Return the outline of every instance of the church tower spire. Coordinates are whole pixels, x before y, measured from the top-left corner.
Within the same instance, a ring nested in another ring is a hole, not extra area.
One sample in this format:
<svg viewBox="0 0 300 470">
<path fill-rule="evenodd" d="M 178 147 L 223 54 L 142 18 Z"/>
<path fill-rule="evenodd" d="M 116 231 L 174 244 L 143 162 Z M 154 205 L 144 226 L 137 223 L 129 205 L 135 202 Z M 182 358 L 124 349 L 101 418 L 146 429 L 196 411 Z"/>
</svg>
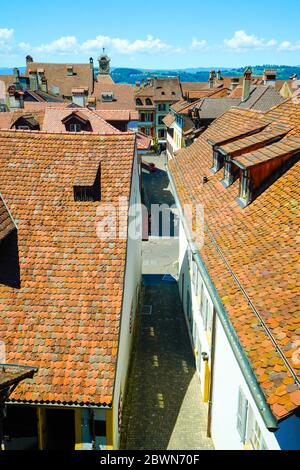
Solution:
<svg viewBox="0 0 300 470">
<path fill-rule="evenodd" d="M 103 48 L 103 52 L 98 59 L 99 63 L 99 74 L 102 75 L 109 75 L 110 73 L 110 63 L 111 59 L 106 55 L 105 48 Z"/>
</svg>

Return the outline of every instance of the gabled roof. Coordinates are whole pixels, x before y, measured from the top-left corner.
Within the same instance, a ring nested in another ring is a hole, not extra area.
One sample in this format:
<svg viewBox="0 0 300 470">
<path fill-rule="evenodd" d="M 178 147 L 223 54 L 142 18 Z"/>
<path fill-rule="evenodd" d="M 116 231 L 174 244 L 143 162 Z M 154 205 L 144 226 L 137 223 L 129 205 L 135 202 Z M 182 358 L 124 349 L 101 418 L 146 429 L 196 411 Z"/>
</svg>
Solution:
<svg viewBox="0 0 300 470">
<path fill-rule="evenodd" d="M 267 162 L 271 160 L 273 161 L 277 158 L 281 158 L 286 156 L 290 156 L 300 154 L 300 135 L 295 137 L 295 135 L 281 140 L 271 145 L 255 150 L 251 152 L 245 153 L 240 156 L 235 158 L 235 162 L 240 168 L 245 169 L 258 166 Z"/>
<path fill-rule="evenodd" d="M 163 120 L 164 124 L 168 127 L 170 127 L 175 121 L 175 116 L 172 114 L 168 114 Z"/>
<path fill-rule="evenodd" d="M 134 111 L 130 109 L 128 110 L 119 110 L 115 109 L 111 110 L 103 110 L 99 109 L 101 110 L 95 110 L 94 112 L 105 120 L 108 121 L 138 121 L 139 119 L 139 115 L 138 111 Z"/>
<path fill-rule="evenodd" d="M 175 102 L 182 99 L 182 93 L 180 85 L 180 81 L 178 77 L 173 78 L 158 78 L 154 79 L 153 85 L 154 91 L 154 101 L 160 101 Z"/>
<path fill-rule="evenodd" d="M 115 83 L 110 74 L 99 74 L 97 77 L 97 82 L 100 84 L 111 84 Z"/>
<path fill-rule="evenodd" d="M 198 110 L 201 119 L 215 119 L 232 107 L 236 106 L 240 103 L 240 99 L 226 98 L 205 98 L 199 102 L 194 108 Z"/>
<path fill-rule="evenodd" d="M 16 290 L 0 284 L 1 311 L 0 322 L 0 338 L 6 344 L 6 362 L 40 367 L 32 382 L 20 384 L 11 399 L 28 403 L 111 406 L 116 367 L 126 261 L 127 240 L 119 237 L 103 240 L 97 236 L 97 225 L 107 214 L 107 204 L 122 211 L 126 226 L 133 162 L 135 151 L 135 135 L 127 133 L 109 136 L 89 135 L 62 135 L 9 131 L 0 133 L 0 157 L 1 191 L 18 223 L 21 286 Z M 73 185 L 78 175 L 78 168 L 88 162 L 92 165 L 101 165 L 101 202 L 74 202 Z M 121 210 L 119 206 L 119 196 L 123 196 Z"/>
<path fill-rule="evenodd" d="M 299 184 L 300 162 L 295 164 L 246 208 L 242 209 L 235 200 L 238 194 L 239 180 L 226 189 L 222 186 L 223 170 L 212 175 L 212 148 L 207 141 L 226 141 L 230 136 L 237 144 L 246 128 L 249 132 L 259 128 L 259 121 L 268 125 L 279 123 L 288 125 L 292 130 L 288 132 L 287 137 L 300 132 L 300 102 L 294 103 L 290 101 L 279 106 L 266 114 L 235 109 L 229 110 L 218 119 L 188 148 L 179 151 L 169 165 L 181 204 L 202 204 L 205 211 L 205 245 L 199 245 L 200 254 L 240 343 L 255 374 L 258 383 L 275 417 L 280 420 L 295 412 L 300 407 L 300 389 L 295 377 L 299 372 L 299 361 L 292 360 L 297 353 L 300 330 L 298 295 L 298 274 L 299 254 L 298 245 L 300 189 Z M 208 182 L 203 184 L 203 177 L 208 178 Z"/>
<path fill-rule="evenodd" d="M 44 71 L 49 93 L 55 93 L 57 87 L 58 91 L 58 94 L 64 96 L 72 96 L 72 89 L 79 87 L 87 87 L 90 93 L 93 91 L 93 83 L 94 79 L 93 70 L 89 64 L 71 64 L 63 63 L 65 64 L 48 63 L 32 62 L 27 65 L 25 74 L 28 78 L 29 75 L 29 71 L 35 72 L 39 69 L 43 69 Z M 67 69 L 72 66 L 74 74 L 72 76 L 68 76 Z"/>
<path fill-rule="evenodd" d="M 53 107 L 49 107 L 36 111 L 29 112 L 30 114 L 40 125 L 40 130 L 49 133 L 66 133 L 65 123 L 65 119 L 78 115 L 79 119 L 89 121 L 92 133 L 106 135 L 122 133 L 120 131 L 107 122 L 98 114 L 92 110 L 87 108 L 77 108 L 61 107 L 57 108 Z M 8 127 L 1 127 L 1 114 L 7 114 L 9 113 L 0 113 L 0 128 L 9 128 L 13 127 L 17 120 L 22 117 L 29 115 L 28 111 L 24 110 L 19 110 L 9 114 L 10 114 L 10 123 Z M 6 120 L 3 124 L 7 124 Z"/>
<path fill-rule="evenodd" d="M 286 100 L 271 86 L 267 86 L 261 85 L 259 86 L 252 87 L 250 97 L 239 105 L 242 108 L 252 109 L 264 112 L 268 111 L 272 107 L 282 103 Z"/>
<path fill-rule="evenodd" d="M 96 98 L 96 109 L 99 110 L 135 110 L 135 106 L 134 87 L 128 84 L 124 84 L 106 83 L 96 82 L 94 87 L 94 91 L 92 96 Z M 113 93 L 113 101 L 107 102 L 101 100 L 102 93 Z"/>
</svg>

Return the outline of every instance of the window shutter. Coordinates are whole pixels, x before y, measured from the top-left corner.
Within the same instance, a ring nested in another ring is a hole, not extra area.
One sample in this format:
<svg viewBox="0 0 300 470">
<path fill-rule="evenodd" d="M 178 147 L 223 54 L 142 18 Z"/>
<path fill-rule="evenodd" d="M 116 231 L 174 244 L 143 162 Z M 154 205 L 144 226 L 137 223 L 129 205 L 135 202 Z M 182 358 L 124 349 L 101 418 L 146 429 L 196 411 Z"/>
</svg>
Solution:
<svg viewBox="0 0 300 470">
<path fill-rule="evenodd" d="M 240 436 L 243 443 L 245 442 L 246 434 L 247 417 L 248 407 L 248 402 L 241 388 L 239 390 L 238 408 L 237 417 L 237 428 Z"/>
</svg>

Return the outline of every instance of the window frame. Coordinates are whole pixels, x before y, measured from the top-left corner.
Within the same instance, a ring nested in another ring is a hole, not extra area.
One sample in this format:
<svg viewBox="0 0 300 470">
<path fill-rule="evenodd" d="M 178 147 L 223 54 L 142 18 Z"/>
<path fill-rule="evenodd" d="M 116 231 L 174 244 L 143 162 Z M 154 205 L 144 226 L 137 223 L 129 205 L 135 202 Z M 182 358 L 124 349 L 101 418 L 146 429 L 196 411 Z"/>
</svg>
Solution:
<svg viewBox="0 0 300 470">
<path fill-rule="evenodd" d="M 82 131 L 82 128 L 80 123 L 71 123 L 69 127 L 69 132 L 76 133 L 78 133 Z M 77 130 L 78 129 L 80 130 Z"/>
</svg>

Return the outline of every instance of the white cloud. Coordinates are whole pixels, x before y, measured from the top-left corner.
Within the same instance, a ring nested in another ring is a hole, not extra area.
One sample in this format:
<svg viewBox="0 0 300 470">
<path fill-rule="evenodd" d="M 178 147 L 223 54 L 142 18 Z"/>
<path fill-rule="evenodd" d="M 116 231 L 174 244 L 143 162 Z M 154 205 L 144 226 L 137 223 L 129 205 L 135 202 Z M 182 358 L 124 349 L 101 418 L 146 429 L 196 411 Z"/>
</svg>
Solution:
<svg viewBox="0 0 300 470">
<path fill-rule="evenodd" d="M 196 38 L 194 38 L 190 46 L 190 49 L 195 50 L 199 50 L 205 48 L 207 45 L 207 41 L 205 40 L 199 40 Z"/>
<path fill-rule="evenodd" d="M 99 35 L 94 39 L 88 40 L 83 43 L 80 47 L 81 52 L 87 51 L 91 52 L 96 51 L 98 52 L 101 48 L 106 47 L 111 49 L 120 54 L 130 54 L 144 52 L 160 52 L 172 50 L 173 48 L 172 46 L 162 41 L 162 40 L 149 35 L 144 39 L 138 39 L 134 41 L 130 41 L 126 39 L 117 38 L 113 38 L 106 36 Z"/>
<path fill-rule="evenodd" d="M 278 50 L 281 51 L 296 51 L 300 50 L 300 41 L 296 42 L 297 43 L 292 43 L 289 41 L 284 41 L 279 45 Z"/>
<path fill-rule="evenodd" d="M 66 36 L 58 39 L 48 44 L 43 44 L 37 47 L 33 48 L 34 51 L 47 53 L 52 54 L 59 53 L 57 54 L 64 53 L 75 52 L 77 48 L 78 45 L 77 40 L 75 36 Z"/>
<path fill-rule="evenodd" d="M 244 30 L 240 30 L 235 32 L 233 38 L 224 40 L 224 45 L 230 49 L 237 51 L 244 51 L 250 49 L 261 49 L 273 47 L 277 44 L 277 41 L 273 39 L 269 40 L 262 39 L 254 35 L 248 35 Z"/>
<path fill-rule="evenodd" d="M 14 29 L 0 28 L 0 52 L 5 51 L 11 50 L 14 40 Z"/>
<path fill-rule="evenodd" d="M 41 53 L 52 55 L 58 54 L 63 55 L 63 54 L 94 53 L 99 53 L 104 47 L 115 53 L 126 55 L 138 53 L 156 53 L 168 51 L 177 53 L 182 51 L 182 49 L 176 48 L 171 45 L 166 43 L 160 39 L 149 35 L 144 39 L 139 39 L 132 41 L 115 37 L 100 35 L 95 38 L 87 40 L 80 44 L 75 36 L 70 36 L 62 37 L 49 43 L 34 47 L 27 43 L 21 42 L 18 46 L 21 51 Z"/>
</svg>

